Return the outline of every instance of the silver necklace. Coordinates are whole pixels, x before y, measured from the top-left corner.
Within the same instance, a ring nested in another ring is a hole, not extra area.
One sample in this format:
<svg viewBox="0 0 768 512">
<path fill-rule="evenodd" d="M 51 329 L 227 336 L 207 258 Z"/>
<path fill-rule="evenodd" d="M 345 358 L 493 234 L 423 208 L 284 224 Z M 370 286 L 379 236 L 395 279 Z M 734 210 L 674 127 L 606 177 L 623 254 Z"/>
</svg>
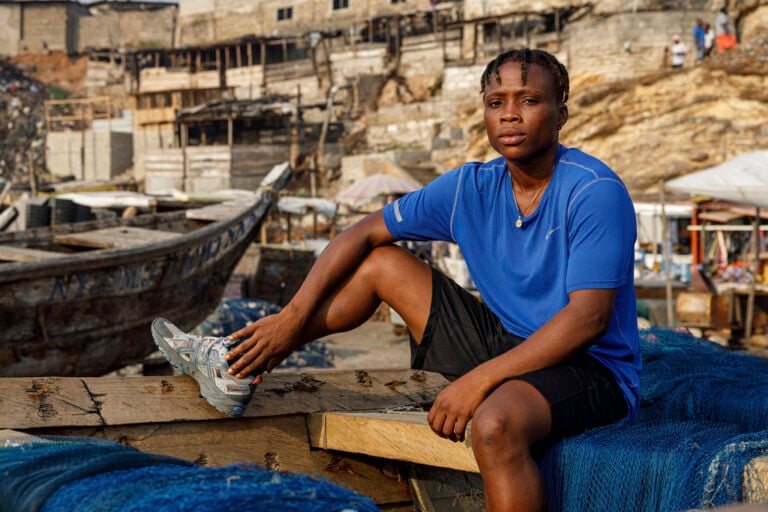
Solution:
<svg viewBox="0 0 768 512">
<path fill-rule="evenodd" d="M 517 201 L 516 196 L 514 190 L 514 186 L 512 186 L 513 198 L 518 215 L 515 225 L 517 228 L 521 228 L 523 226 L 523 222 L 522 218 L 526 212 L 536 200 L 540 194 L 548 184 L 551 178 L 551 174 L 549 179 L 547 179 L 543 185 L 539 188 L 533 197 L 523 209 L 521 209 Z"/>
</svg>

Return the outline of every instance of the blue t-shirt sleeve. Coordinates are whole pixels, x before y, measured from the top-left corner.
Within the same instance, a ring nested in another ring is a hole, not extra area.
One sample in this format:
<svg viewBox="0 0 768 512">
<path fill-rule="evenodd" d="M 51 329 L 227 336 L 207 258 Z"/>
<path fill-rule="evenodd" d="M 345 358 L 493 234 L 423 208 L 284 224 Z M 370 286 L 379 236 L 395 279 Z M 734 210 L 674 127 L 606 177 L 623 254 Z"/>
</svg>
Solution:
<svg viewBox="0 0 768 512">
<path fill-rule="evenodd" d="M 461 175 L 461 168 L 447 173 L 440 176 L 421 189 L 410 193 L 385 206 L 383 212 L 385 223 L 389 231 L 396 239 L 405 240 L 430 240 L 453 241 L 451 229 L 452 216 Z"/>
<path fill-rule="evenodd" d="M 598 289 L 617 288 L 625 284 L 628 278 L 628 267 L 634 260 L 634 244 L 636 236 L 636 220 L 631 200 L 622 183 L 612 179 L 602 179 L 592 183 L 578 195 L 571 205 L 569 215 L 569 253 L 566 280 L 567 293 L 584 289 Z"/>
</svg>

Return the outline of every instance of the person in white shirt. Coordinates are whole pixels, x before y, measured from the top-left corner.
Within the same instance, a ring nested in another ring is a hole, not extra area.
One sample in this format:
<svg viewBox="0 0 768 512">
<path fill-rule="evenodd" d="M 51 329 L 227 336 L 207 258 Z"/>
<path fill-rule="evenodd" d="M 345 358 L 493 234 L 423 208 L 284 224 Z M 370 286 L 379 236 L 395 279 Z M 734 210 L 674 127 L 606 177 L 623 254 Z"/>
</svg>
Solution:
<svg viewBox="0 0 768 512">
<path fill-rule="evenodd" d="M 671 68 L 681 68 L 685 61 L 685 57 L 688 50 L 687 46 L 681 40 L 679 35 L 673 35 L 673 44 L 671 50 L 672 55 L 671 62 Z"/>
</svg>

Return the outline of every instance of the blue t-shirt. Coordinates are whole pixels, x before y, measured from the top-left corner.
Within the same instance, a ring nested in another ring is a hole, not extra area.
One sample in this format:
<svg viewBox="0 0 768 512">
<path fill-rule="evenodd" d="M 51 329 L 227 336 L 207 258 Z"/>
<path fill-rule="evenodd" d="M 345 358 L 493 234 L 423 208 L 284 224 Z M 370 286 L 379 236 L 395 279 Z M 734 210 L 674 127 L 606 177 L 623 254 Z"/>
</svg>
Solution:
<svg viewBox="0 0 768 512">
<path fill-rule="evenodd" d="M 639 373 L 641 364 L 634 283 L 634 246 L 636 235 L 636 220 L 632 201 L 621 179 L 601 161 L 578 150 L 560 146 L 552 178 L 535 211 L 523 220 L 522 228 L 516 226 L 519 212 L 513 196 L 511 180 L 504 159 L 498 158 L 487 163 L 470 162 L 437 178 L 430 184 L 387 205 L 383 212 L 386 226 L 396 239 L 452 241 L 458 244 L 480 295 L 510 333 L 526 339 L 568 303 L 570 292 L 585 289 L 617 289 L 616 299 L 608 331 L 588 348 L 588 352 L 611 370 L 624 393 L 631 416 L 636 415 L 639 399 Z"/>
</svg>

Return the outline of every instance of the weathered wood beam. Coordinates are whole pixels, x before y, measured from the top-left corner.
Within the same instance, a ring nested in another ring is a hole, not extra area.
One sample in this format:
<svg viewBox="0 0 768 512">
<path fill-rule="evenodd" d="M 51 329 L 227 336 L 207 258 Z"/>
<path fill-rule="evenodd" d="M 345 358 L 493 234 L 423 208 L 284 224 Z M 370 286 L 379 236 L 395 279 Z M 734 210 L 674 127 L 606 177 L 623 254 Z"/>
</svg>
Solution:
<svg viewBox="0 0 768 512">
<path fill-rule="evenodd" d="M 49 251 L 5 245 L 0 245 L 0 260 L 21 262 L 36 261 L 46 259 L 63 257 L 69 255 L 65 253 Z"/>
<path fill-rule="evenodd" d="M 471 447 L 471 430 L 464 442 L 456 442 L 437 436 L 430 428 L 427 421 L 427 412 L 412 411 L 410 412 L 328 412 L 311 414 L 309 422 L 310 442 L 313 447 L 368 455 L 469 472 L 479 472 Z"/>
<path fill-rule="evenodd" d="M 199 387 L 193 379 L 183 376 L 162 377 L 128 377 L 69 378 L 45 377 L 0 379 L 0 427 L 17 430 L 54 427 L 120 425 L 220 419 L 225 417 L 199 396 Z M 399 369 L 354 372 L 347 370 L 320 370 L 309 373 L 275 373 L 266 377 L 265 383 L 258 387 L 245 413 L 246 417 L 265 417 L 326 411 L 378 410 L 388 407 L 430 403 L 447 382 L 441 375 L 433 373 Z"/>
</svg>

